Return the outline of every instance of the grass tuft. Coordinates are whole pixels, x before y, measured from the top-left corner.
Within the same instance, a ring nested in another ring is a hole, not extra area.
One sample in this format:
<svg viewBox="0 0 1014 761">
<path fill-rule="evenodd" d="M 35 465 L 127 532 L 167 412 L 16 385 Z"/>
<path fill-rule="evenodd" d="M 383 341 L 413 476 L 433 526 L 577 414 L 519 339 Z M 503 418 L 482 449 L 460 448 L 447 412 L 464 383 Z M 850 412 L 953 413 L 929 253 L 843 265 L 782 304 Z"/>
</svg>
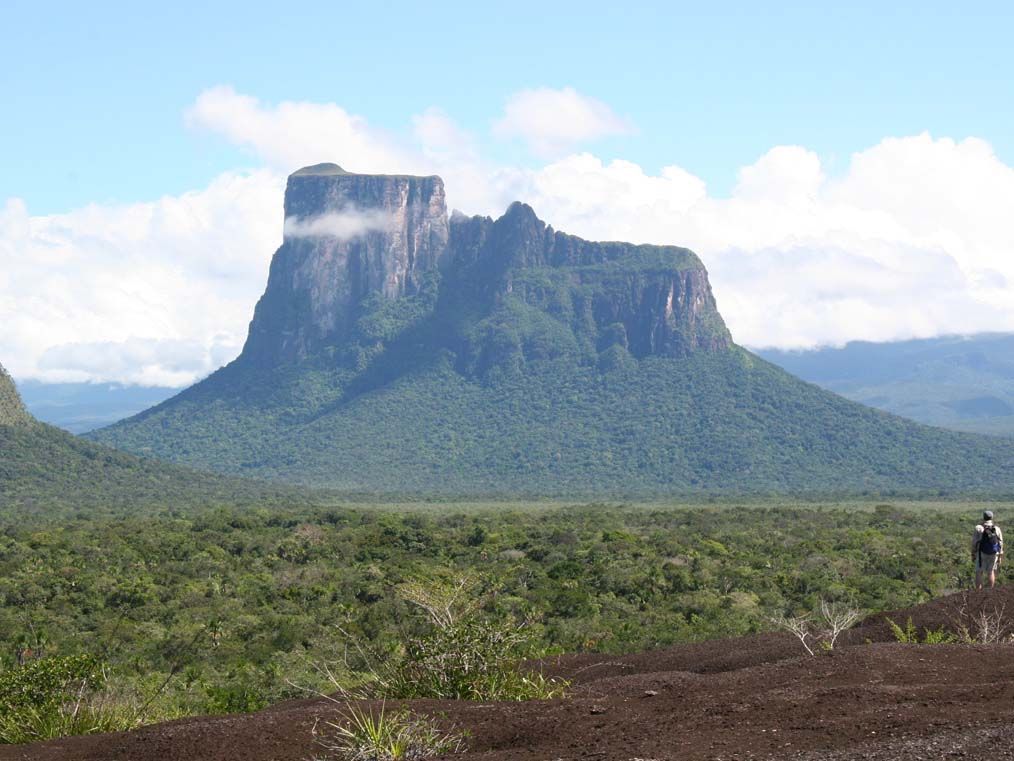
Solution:
<svg viewBox="0 0 1014 761">
<path fill-rule="evenodd" d="M 332 721 L 318 722 L 313 731 L 316 741 L 326 752 L 325 757 L 318 757 L 318 761 L 414 761 L 461 752 L 464 748 L 464 737 L 454 732 L 440 729 L 432 719 L 403 709 L 391 713 L 382 705 L 378 713 L 347 704 Z"/>
</svg>

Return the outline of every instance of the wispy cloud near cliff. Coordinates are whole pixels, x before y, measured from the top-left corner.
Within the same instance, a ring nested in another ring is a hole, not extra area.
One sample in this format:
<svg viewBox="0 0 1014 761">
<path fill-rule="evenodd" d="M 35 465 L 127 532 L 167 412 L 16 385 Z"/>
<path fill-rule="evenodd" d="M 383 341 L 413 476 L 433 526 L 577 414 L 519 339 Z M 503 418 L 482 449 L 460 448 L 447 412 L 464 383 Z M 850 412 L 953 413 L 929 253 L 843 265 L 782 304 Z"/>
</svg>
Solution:
<svg viewBox="0 0 1014 761">
<path fill-rule="evenodd" d="M 345 212 L 306 217 L 289 217 L 284 220 L 284 237 L 289 238 L 333 238 L 341 240 L 352 240 L 373 231 L 384 231 L 390 229 L 395 222 L 390 214 L 371 210 L 350 210 Z"/>
</svg>

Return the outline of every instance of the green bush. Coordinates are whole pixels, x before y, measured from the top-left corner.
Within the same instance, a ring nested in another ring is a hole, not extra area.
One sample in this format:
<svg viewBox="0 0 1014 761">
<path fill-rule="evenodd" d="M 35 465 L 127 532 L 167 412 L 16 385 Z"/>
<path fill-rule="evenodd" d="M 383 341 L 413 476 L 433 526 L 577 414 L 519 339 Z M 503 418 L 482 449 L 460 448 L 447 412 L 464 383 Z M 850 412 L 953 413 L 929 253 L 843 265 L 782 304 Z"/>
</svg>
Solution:
<svg viewBox="0 0 1014 761">
<path fill-rule="evenodd" d="M 918 633 L 911 616 L 910 616 L 904 629 L 890 618 L 885 618 L 897 642 L 905 644 L 914 644 L 918 643 Z"/>
<path fill-rule="evenodd" d="M 93 657 L 81 655 L 58 658 L 44 658 L 0 673 L 0 743 L 25 743 L 65 736 L 128 729 L 136 724 L 134 712 L 127 706 L 101 691 L 105 684 L 105 677 L 99 664 Z"/>
<path fill-rule="evenodd" d="M 427 634 L 409 641 L 404 659 L 394 667 L 389 684 L 390 698 L 433 698 L 479 700 L 515 700 L 546 699 L 562 695 L 566 685 L 560 680 L 546 678 L 543 674 L 526 669 L 522 661 L 530 651 L 531 644 L 523 629 L 510 619 L 498 620 L 476 616 L 444 627 L 435 627 Z"/>
<path fill-rule="evenodd" d="M 907 620 L 906 626 L 903 628 L 888 617 L 886 620 L 895 638 L 900 643 L 911 644 L 949 644 L 959 640 L 953 633 L 947 631 L 942 627 L 936 630 L 923 629 L 923 638 L 920 642 L 918 631 L 911 616 Z"/>
</svg>

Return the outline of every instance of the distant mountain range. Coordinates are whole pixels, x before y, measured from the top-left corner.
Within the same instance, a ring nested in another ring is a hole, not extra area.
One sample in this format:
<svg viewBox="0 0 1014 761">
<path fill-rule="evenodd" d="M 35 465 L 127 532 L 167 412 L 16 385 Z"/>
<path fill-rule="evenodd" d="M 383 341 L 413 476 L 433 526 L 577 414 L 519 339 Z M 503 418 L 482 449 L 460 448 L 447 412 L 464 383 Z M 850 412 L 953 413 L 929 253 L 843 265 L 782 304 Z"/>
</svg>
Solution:
<svg viewBox="0 0 1014 761">
<path fill-rule="evenodd" d="M 290 175 L 285 196 L 285 239 L 276 254 L 241 357 L 205 380 L 142 414 L 92 434 L 99 442 L 204 468 L 372 493 L 485 494 L 654 494 L 767 492 L 1004 491 L 1014 485 L 1014 460 L 1007 442 L 930 428 L 853 403 L 798 379 L 734 344 L 715 303 L 702 261 L 686 248 L 588 242 L 549 228 L 526 204 L 514 203 L 501 218 L 447 216 L 441 178 L 349 174 L 336 165 L 318 165 Z"/>
<path fill-rule="evenodd" d="M 108 383 L 49 383 L 33 380 L 18 382 L 18 388 L 25 405 L 36 419 L 79 435 L 134 415 L 175 395 L 182 388 L 136 386 Z"/>
<path fill-rule="evenodd" d="M 980 334 L 966 337 L 956 336 L 884 343 L 852 342 L 843 347 L 799 352 L 771 350 L 757 351 L 760 356 L 802 378 L 853 400 L 925 423 L 960 430 L 1009 436 L 1014 435 L 1014 334 Z"/>
</svg>

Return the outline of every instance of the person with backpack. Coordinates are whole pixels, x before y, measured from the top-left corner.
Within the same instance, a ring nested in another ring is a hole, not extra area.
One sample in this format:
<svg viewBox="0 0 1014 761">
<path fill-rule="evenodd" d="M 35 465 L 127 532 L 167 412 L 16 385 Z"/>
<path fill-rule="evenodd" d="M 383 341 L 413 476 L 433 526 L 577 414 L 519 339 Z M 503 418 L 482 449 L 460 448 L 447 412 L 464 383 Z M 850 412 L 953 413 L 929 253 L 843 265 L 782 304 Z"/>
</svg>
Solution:
<svg viewBox="0 0 1014 761">
<path fill-rule="evenodd" d="M 972 553 L 976 571 L 976 589 L 982 590 L 983 586 L 983 575 L 988 573 L 990 589 L 995 587 L 997 569 L 1000 564 L 1003 553 L 1003 536 L 1001 530 L 993 521 L 994 516 L 992 511 L 987 510 L 983 514 L 983 522 L 975 526 L 972 543 Z"/>
</svg>

